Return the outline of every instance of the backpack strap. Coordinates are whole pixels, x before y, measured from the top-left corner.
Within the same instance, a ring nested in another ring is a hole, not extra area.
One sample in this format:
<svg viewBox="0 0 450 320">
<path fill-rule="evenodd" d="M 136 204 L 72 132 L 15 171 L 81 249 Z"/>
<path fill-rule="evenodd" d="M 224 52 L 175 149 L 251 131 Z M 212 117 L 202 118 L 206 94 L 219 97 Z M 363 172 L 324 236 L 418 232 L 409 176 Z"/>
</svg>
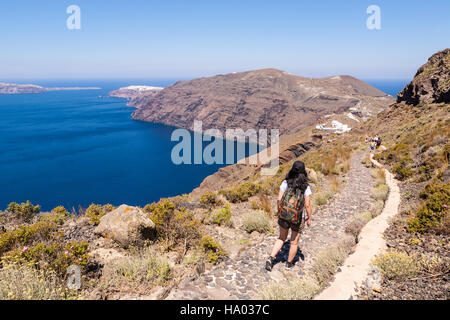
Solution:
<svg viewBox="0 0 450 320">
<path fill-rule="evenodd" d="M 289 191 L 289 187 L 288 186 L 285 192 L 284 192 L 280 202 L 279 201 L 278 212 L 278 217 L 280 216 L 282 211 L 283 205 L 284 204 L 287 193 Z"/>
</svg>

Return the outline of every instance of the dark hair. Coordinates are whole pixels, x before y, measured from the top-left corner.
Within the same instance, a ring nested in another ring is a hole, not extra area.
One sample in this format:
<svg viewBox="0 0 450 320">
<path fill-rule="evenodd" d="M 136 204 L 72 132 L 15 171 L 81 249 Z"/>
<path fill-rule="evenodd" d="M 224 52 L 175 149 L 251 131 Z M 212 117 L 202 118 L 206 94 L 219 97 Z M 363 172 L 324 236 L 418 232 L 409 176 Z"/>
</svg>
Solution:
<svg viewBox="0 0 450 320">
<path fill-rule="evenodd" d="M 296 161 L 287 175 L 285 179 L 288 185 L 288 187 L 292 188 L 295 190 L 299 190 L 303 193 L 304 193 L 308 186 L 307 179 L 307 174 L 306 170 L 305 165 L 302 161 Z"/>
</svg>

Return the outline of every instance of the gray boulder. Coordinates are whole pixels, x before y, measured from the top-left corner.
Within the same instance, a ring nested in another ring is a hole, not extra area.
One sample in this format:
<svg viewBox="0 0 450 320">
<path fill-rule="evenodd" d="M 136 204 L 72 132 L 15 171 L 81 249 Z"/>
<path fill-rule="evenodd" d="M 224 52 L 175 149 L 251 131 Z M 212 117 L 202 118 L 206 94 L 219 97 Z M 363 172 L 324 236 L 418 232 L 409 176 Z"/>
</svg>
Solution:
<svg viewBox="0 0 450 320">
<path fill-rule="evenodd" d="M 156 235 L 155 225 L 152 220 L 148 218 L 146 214 L 139 208 L 125 205 L 121 205 L 121 206 L 105 215 L 100 220 L 100 224 L 95 228 L 94 232 L 97 234 L 115 241 L 123 247 L 127 247 L 131 245 L 140 245 L 146 240 L 154 239 Z"/>
</svg>

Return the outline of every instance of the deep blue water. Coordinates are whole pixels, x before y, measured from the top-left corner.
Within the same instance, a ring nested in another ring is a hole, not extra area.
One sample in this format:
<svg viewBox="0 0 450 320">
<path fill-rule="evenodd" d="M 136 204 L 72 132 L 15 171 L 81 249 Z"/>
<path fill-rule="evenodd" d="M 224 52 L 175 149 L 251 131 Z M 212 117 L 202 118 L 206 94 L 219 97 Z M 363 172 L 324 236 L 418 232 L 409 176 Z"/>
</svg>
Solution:
<svg viewBox="0 0 450 320">
<path fill-rule="evenodd" d="M 174 127 L 131 120 L 132 108 L 126 107 L 126 101 L 118 98 L 98 97 L 120 87 L 139 84 L 159 86 L 171 85 L 175 80 L 134 79 L 125 81 L 85 80 L 81 81 L 47 80 L 29 80 L 25 82 L 48 86 L 95 86 L 103 89 L 84 91 L 60 91 L 38 94 L 0 95 L 0 209 L 4 209 L 11 201 L 22 202 L 29 200 L 47 211 L 61 204 L 69 209 L 94 203 L 119 205 L 123 203 L 142 206 L 165 197 L 188 193 L 202 182 L 206 177 L 225 165 L 174 165 L 171 160 L 171 150 L 177 143 L 170 140 Z M 370 84 L 394 96 L 407 84 L 408 80 L 365 80 Z"/>
<path fill-rule="evenodd" d="M 412 80 L 409 79 L 365 79 L 363 81 L 384 92 L 389 94 L 395 98 L 397 98 L 397 94 Z"/>
<path fill-rule="evenodd" d="M 38 94 L 0 95 L 0 209 L 4 209 L 11 201 L 22 202 L 28 200 L 41 206 L 43 210 L 49 210 L 61 204 L 70 209 L 79 205 L 85 207 L 92 203 L 103 203 L 138 205 L 142 206 L 165 197 L 188 193 L 202 182 L 205 177 L 213 173 L 225 165 L 174 165 L 171 159 L 171 150 L 177 143 L 170 140 L 174 127 L 131 120 L 132 108 L 126 107 L 126 101 L 118 98 L 100 97 L 117 88 L 133 84 L 145 84 L 157 86 L 166 86 L 174 82 L 170 80 L 90 81 L 45 81 L 31 80 L 25 82 L 48 86 L 99 86 L 102 90 L 70 91 L 57 91 Z"/>
</svg>

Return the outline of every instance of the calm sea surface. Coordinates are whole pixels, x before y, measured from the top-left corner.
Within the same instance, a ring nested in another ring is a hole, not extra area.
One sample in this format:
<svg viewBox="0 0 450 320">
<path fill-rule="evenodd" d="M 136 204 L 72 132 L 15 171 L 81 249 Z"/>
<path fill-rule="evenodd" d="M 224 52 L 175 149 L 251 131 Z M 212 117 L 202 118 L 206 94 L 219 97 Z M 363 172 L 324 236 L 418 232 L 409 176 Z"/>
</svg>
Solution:
<svg viewBox="0 0 450 320">
<path fill-rule="evenodd" d="M 0 95 L 0 210 L 4 210 L 11 201 L 22 202 L 29 200 L 47 211 L 61 204 L 69 209 L 94 203 L 119 205 L 123 203 L 142 206 L 165 197 L 188 193 L 202 182 L 206 177 L 225 165 L 174 165 L 171 160 L 171 150 L 177 143 L 170 140 L 174 127 L 131 120 L 132 108 L 126 107 L 126 101 L 118 98 L 101 97 L 113 90 L 123 86 L 141 84 L 157 86 L 168 86 L 177 80 L 135 80 L 122 81 L 88 80 L 70 81 L 29 80 L 25 82 L 51 87 L 72 86 L 100 86 L 102 90 L 70 91 L 58 91 L 39 94 Z M 377 88 L 394 96 L 408 81 L 365 80 Z"/>
</svg>

